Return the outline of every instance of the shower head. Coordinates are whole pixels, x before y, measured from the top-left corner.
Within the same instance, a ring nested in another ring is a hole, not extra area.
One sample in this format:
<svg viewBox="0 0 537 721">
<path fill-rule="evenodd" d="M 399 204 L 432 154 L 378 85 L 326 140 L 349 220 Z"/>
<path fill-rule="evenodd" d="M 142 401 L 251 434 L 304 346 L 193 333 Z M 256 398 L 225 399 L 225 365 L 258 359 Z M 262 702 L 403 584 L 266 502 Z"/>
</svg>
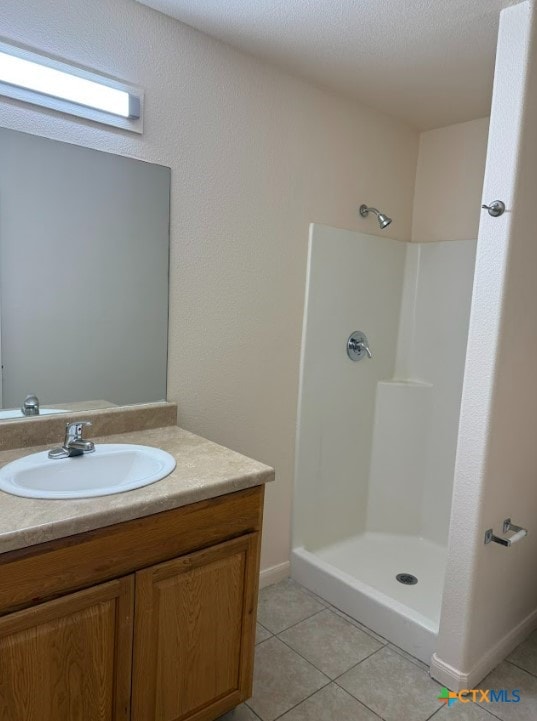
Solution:
<svg viewBox="0 0 537 721">
<path fill-rule="evenodd" d="M 380 228 L 380 229 L 384 229 L 391 224 L 392 220 L 391 218 L 379 212 L 378 216 L 378 220 Z"/>
<path fill-rule="evenodd" d="M 384 229 L 392 223 L 392 219 L 375 208 L 366 206 L 365 204 L 361 204 L 359 211 L 361 216 L 366 218 L 369 212 L 376 214 L 380 229 Z"/>
</svg>

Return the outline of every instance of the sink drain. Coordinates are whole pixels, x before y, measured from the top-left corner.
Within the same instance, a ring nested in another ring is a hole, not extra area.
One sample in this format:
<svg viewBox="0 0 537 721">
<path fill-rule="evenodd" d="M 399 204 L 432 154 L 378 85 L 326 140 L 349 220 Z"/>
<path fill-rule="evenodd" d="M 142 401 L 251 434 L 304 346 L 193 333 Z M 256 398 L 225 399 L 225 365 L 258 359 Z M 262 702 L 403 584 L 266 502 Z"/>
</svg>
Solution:
<svg viewBox="0 0 537 721">
<path fill-rule="evenodd" d="M 396 575 L 396 580 L 401 583 L 405 585 L 414 585 L 418 583 L 417 577 L 411 574 L 407 573 L 401 573 Z"/>
</svg>

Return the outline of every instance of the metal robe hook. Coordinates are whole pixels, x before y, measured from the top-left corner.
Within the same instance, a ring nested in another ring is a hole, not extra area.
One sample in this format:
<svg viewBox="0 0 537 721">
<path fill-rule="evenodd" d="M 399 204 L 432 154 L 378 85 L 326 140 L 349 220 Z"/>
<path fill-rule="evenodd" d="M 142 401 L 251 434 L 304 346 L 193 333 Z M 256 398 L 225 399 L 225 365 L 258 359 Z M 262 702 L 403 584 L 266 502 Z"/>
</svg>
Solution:
<svg viewBox="0 0 537 721">
<path fill-rule="evenodd" d="M 490 216 L 494 217 L 498 217 L 502 215 L 505 211 L 506 207 L 503 201 L 499 200 L 495 200 L 489 205 L 484 204 L 480 207 L 487 210 Z"/>
</svg>

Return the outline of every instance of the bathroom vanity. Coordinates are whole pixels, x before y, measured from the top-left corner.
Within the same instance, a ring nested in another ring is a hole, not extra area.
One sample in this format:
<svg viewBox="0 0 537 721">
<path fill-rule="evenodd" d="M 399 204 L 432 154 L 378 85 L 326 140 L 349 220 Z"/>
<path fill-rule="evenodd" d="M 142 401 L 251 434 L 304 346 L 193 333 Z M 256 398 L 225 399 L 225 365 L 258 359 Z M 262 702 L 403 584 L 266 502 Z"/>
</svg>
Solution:
<svg viewBox="0 0 537 721">
<path fill-rule="evenodd" d="M 153 721 L 212 721 L 251 696 L 264 483 L 274 478 L 270 468 L 171 426 L 141 430 L 94 440 L 98 442 L 143 443 L 161 447 L 176 456 L 177 469 L 165 479 L 142 489 L 112 496 L 71 501 L 42 501 L 0 494 L 0 717 L 15 721 Z M 19 449 L 0 453 L 0 464 L 40 448 Z"/>
<path fill-rule="evenodd" d="M 15 477 L 1 484 L 0 499 L 0 720 L 13 721 L 213 721 L 251 695 L 264 483 L 275 477 L 271 468 L 177 428 L 177 406 L 157 401 L 167 396 L 170 169 L 160 166 L 0 128 L 0 192 L 4 207 L 0 273 L 2 343 L 0 397 L 0 468 L 10 475 L 13 461 L 32 455 L 17 465 L 29 496 L 11 495 L 21 489 Z M 159 456 L 172 455 L 176 470 L 155 482 L 120 494 L 132 470 L 134 487 L 144 478 L 149 483 L 148 462 Z M 91 298 L 91 311 L 65 332 L 56 332 L 59 321 L 79 298 Z M 122 468 L 111 444 L 121 444 Z M 79 497 L 65 500 L 65 491 L 75 489 Z M 90 420 L 92 429 L 82 438 L 82 427 Z"/>
</svg>

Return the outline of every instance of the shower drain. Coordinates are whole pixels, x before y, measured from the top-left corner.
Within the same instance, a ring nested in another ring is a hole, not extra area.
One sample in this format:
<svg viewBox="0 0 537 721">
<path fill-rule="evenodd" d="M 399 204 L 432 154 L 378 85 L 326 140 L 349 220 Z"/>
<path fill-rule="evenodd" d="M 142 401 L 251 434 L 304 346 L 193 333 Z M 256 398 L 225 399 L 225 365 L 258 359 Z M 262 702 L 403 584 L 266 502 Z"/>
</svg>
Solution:
<svg viewBox="0 0 537 721">
<path fill-rule="evenodd" d="M 401 573 L 396 575 L 396 580 L 405 585 L 414 585 L 418 583 L 417 577 L 411 574 L 407 573 Z"/>
</svg>

